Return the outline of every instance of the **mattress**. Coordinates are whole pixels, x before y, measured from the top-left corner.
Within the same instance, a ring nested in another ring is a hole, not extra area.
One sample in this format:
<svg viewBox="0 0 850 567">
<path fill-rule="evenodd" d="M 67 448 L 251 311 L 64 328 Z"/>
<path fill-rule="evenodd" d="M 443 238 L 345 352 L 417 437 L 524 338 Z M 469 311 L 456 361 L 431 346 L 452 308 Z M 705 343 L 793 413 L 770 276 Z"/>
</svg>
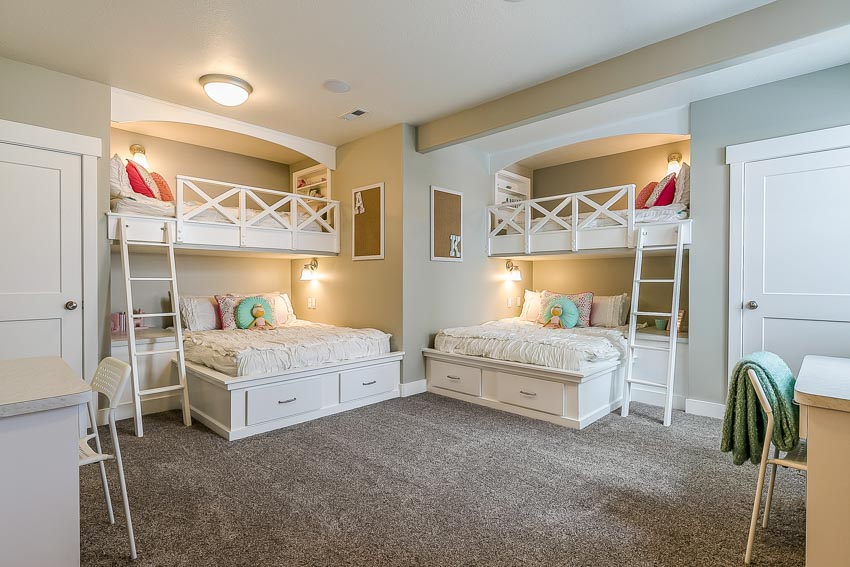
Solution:
<svg viewBox="0 0 850 567">
<path fill-rule="evenodd" d="M 184 348 L 186 360 L 203 365 L 231 376 L 243 376 L 273 374 L 279 372 L 389 353 L 391 336 L 376 329 L 354 329 L 298 320 L 291 324 L 265 331 L 255 330 L 240 330 L 184 331 Z"/>
<path fill-rule="evenodd" d="M 628 327 L 610 328 L 593 327 L 589 328 L 557 329 L 545 328 L 535 323 L 517 318 L 508 318 L 473 326 L 449 328 L 439 331 L 435 339 L 435 349 L 442 352 L 460 354 L 536 365 L 568 371 L 582 371 L 594 364 L 607 361 L 616 362 L 626 357 L 627 345 L 625 335 Z"/>
<path fill-rule="evenodd" d="M 689 217 L 687 208 L 683 203 L 664 206 L 653 207 L 646 209 L 635 209 L 635 223 L 658 223 L 685 220 Z M 601 213 L 601 214 L 584 228 L 596 228 L 620 225 L 613 219 Z M 546 232 L 564 230 L 563 226 L 549 219 L 537 232 Z M 630 216 L 628 209 L 610 211 L 626 219 Z M 512 221 L 522 228 L 525 222 L 524 215 L 520 214 Z M 579 213 L 579 222 L 583 221 L 593 214 L 593 212 Z M 572 216 L 559 216 L 560 219 L 568 223 L 572 221 Z"/>
<path fill-rule="evenodd" d="M 176 208 L 174 202 L 165 202 L 142 196 L 138 198 L 116 198 L 111 201 L 111 210 L 116 213 L 148 216 L 167 217 L 172 218 L 176 216 Z M 190 221 L 231 223 L 231 221 L 214 208 L 210 208 L 191 218 Z M 270 228 L 285 228 L 274 217 L 267 215 L 258 221 L 254 226 Z M 322 229 L 318 222 L 314 221 L 299 230 L 321 232 Z M 188 213 L 202 204 L 199 202 L 184 202 L 184 211 Z M 239 207 L 224 207 L 234 218 L 239 219 Z M 247 216 L 249 220 L 261 212 L 255 209 L 247 209 Z M 307 220 L 310 216 L 305 212 L 299 212 L 299 223 Z"/>
</svg>

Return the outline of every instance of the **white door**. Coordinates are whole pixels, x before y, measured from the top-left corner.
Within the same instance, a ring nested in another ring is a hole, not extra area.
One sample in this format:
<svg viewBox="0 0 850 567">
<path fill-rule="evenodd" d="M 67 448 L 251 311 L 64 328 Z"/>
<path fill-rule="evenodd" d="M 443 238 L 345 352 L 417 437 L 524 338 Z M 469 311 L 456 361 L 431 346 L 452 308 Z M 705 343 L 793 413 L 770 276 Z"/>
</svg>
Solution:
<svg viewBox="0 0 850 567">
<path fill-rule="evenodd" d="M 0 359 L 46 356 L 60 356 L 82 376 L 83 345 L 81 199 L 81 156 L 0 143 L 0 268 Z"/>
<path fill-rule="evenodd" d="M 743 273 L 743 309 L 742 332 L 744 354 L 759 350 L 773 351 L 784 358 L 796 375 L 803 357 L 808 354 L 850 357 L 850 149 L 837 149 L 749 163 L 744 167 Z"/>
</svg>

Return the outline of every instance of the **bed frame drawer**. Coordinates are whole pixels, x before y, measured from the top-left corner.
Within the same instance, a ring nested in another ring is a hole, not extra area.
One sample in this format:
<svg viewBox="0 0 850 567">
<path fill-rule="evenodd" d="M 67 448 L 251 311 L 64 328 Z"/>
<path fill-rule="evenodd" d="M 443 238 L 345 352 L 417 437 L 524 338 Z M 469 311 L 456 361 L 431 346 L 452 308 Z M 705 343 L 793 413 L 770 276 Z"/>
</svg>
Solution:
<svg viewBox="0 0 850 567">
<path fill-rule="evenodd" d="M 475 396 L 481 396 L 482 390 L 482 382 L 481 369 L 467 366 L 459 365 L 433 360 L 430 363 L 430 373 L 429 378 L 432 386 L 454 391 Z"/>
<path fill-rule="evenodd" d="M 342 403 L 391 391 L 398 387 L 400 375 L 398 362 L 369 367 L 340 373 L 340 402 Z"/>
<path fill-rule="evenodd" d="M 497 399 L 502 402 L 546 413 L 557 415 L 564 415 L 564 385 L 559 382 L 544 380 L 499 372 L 496 379 L 497 389 Z"/>
<path fill-rule="evenodd" d="M 321 379 L 310 379 L 301 381 L 248 389 L 246 393 L 246 424 L 250 425 L 287 417 L 320 409 L 322 405 L 322 390 Z"/>
</svg>

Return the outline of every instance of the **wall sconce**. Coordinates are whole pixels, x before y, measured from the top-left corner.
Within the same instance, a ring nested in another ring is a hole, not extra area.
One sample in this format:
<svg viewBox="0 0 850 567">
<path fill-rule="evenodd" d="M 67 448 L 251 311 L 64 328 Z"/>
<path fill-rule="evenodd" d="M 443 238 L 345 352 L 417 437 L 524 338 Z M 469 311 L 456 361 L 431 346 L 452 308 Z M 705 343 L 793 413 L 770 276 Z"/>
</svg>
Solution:
<svg viewBox="0 0 850 567">
<path fill-rule="evenodd" d="M 509 281 L 521 281 L 522 279 L 521 272 L 519 266 L 515 265 L 510 259 L 506 263 L 506 269 L 509 273 L 508 278 Z"/>
<path fill-rule="evenodd" d="M 146 156 L 144 147 L 138 144 L 132 144 L 130 148 L 131 159 L 146 169 L 149 169 L 149 165 Z"/>
<path fill-rule="evenodd" d="M 301 273 L 300 280 L 303 281 L 312 281 L 316 279 L 316 275 L 315 273 L 318 267 L 318 262 L 315 258 L 309 263 L 304 265 Z"/>
<path fill-rule="evenodd" d="M 678 175 L 680 171 L 682 163 L 682 155 L 679 153 L 672 153 L 668 155 L 667 175 L 670 175 L 672 173 Z"/>
</svg>

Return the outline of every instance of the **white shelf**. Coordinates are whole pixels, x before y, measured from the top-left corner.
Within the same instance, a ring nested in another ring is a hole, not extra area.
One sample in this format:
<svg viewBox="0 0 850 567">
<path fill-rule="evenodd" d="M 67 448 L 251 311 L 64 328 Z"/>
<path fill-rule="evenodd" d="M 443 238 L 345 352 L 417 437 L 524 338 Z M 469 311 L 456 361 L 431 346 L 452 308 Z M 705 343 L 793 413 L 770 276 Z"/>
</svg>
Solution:
<svg viewBox="0 0 850 567">
<path fill-rule="evenodd" d="M 523 201 L 531 198 L 531 179 L 509 171 L 501 170 L 496 174 L 495 185 L 495 204 L 500 204 L 514 200 Z"/>
<path fill-rule="evenodd" d="M 292 192 L 302 195 L 308 195 L 311 189 L 323 188 L 320 192 L 321 197 L 327 199 L 331 199 L 331 171 L 325 166 L 319 163 L 318 165 L 303 169 L 292 173 L 292 178 L 291 182 Z M 306 184 L 300 187 L 297 185 L 303 180 Z M 314 180 L 324 176 L 324 180 L 316 181 Z"/>
</svg>

